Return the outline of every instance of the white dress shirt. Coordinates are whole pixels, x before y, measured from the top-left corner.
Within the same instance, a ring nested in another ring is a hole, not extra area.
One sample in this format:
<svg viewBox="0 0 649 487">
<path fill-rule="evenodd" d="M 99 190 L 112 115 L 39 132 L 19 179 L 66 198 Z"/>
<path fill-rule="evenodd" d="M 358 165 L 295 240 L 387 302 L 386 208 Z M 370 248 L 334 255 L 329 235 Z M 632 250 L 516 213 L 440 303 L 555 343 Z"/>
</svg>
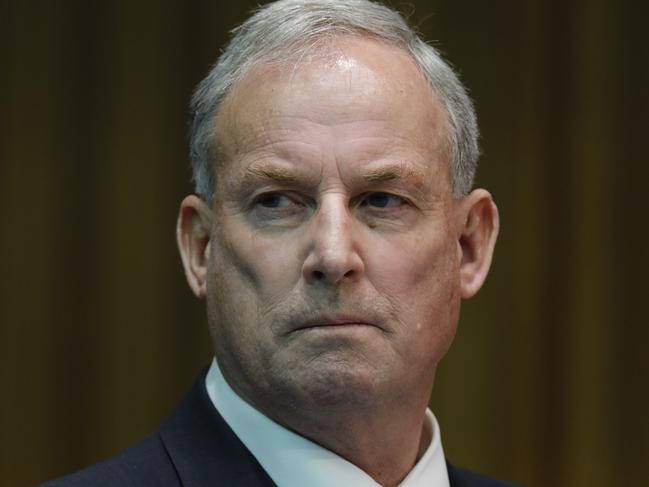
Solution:
<svg viewBox="0 0 649 487">
<path fill-rule="evenodd" d="M 342 486 L 365 487 L 379 487 L 378 483 L 362 470 L 353 464 L 329 450 L 281 426 L 254 408 L 236 394 L 224 378 L 215 359 L 209 370 L 205 381 L 208 394 L 214 406 L 229 426 L 262 466 L 278 487 L 338 487 Z M 440 436 L 438 423 L 431 411 L 426 409 L 426 419 L 432 432 L 432 439 L 424 454 L 399 486 L 404 487 L 450 487 Z"/>
</svg>

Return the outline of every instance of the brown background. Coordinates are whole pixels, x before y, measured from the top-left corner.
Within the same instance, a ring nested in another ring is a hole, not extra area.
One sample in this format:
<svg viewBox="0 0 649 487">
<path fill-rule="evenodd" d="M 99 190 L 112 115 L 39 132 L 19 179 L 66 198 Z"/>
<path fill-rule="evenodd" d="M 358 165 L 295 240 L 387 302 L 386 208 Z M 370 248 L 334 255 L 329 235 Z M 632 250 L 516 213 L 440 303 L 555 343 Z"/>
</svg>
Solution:
<svg viewBox="0 0 649 487">
<path fill-rule="evenodd" d="M 112 454 L 148 434 L 169 412 L 211 356 L 203 311 L 185 285 L 173 239 L 177 202 L 190 190 L 187 156 L 187 101 L 192 88 L 206 72 L 231 28 L 255 2 L 116 0 L 109 2 L 70 1 L 62 2 L 14 2 L 3 5 L 0 20 L 0 484 L 10 486 L 28 485 L 78 468 Z M 482 294 L 465 305 L 456 344 L 441 367 L 432 403 L 442 425 L 446 453 L 455 463 L 534 486 L 604 486 L 645 484 L 649 452 L 649 390 L 647 296 L 647 161 L 649 61 L 645 3 L 626 0 L 438 0 L 416 2 L 413 18 L 458 67 L 476 102 L 484 138 L 479 184 L 491 189 L 499 203 L 503 227 L 492 274 Z M 410 13 L 409 4 L 394 2 Z"/>
</svg>

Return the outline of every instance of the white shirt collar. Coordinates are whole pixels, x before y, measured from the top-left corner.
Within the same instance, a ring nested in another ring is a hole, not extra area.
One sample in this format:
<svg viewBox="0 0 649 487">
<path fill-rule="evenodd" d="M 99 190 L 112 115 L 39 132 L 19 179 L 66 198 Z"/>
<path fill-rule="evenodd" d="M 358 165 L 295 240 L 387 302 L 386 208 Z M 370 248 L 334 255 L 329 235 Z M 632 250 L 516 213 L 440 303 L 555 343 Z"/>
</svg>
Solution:
<svg viewBox="0 0 649 487">
<path fill-rule="evenodd" d="M 371 477 L 358 467 L 332 452 L 274 422 L 247 403 L 235 393 L 224 378 L 215 359 L 205 379 L 207 392 L 213 404 L 229 426 L 279 487 L 337 487 L 341 485 L 359 487 L 380 487 Z M 424 454 L 398 487 L 449 487 L 449 483 L 438 423 L 431 411 L 426 409 L 426 419 L 431 424 L 432 440 Z"/>
</svg>

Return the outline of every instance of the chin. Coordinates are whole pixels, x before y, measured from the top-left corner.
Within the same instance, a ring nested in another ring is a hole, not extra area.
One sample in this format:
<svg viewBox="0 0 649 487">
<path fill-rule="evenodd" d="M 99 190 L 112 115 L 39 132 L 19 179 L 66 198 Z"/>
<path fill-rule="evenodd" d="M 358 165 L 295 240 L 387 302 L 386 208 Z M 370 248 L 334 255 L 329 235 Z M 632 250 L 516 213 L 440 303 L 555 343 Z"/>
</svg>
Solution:
<svg viewBox="0 0 649 487">
<path fill-rule="evenodd" d="M 297 407 L 336 409 L 342 407 L 368 408 L 376 406 L 381 397 L 386 397 L 387 387 L 386 373 L 375 365 L 348 358 L 333 355 L 321 356 L 305 363 L 301 363 L 295 367 L 285 367 L 281 374 L 276 374 L 272 381 L 277 388 L 273 393 L 277 397 L 277 390 L 282 390 L 282 399 Z"/>
</svg>

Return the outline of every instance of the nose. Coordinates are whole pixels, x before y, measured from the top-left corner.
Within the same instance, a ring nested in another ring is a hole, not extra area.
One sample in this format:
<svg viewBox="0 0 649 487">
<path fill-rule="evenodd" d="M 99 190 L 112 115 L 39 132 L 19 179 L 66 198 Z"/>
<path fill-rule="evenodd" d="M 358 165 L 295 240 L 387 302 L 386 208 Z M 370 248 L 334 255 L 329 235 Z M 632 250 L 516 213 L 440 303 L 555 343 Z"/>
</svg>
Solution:
<svg viewBox="0 0 649 487">
<path fill-rule="evenodd" d="M 338 201 L 322 205 L 314 216 L 309 229 L 309 250 L 303 265 L 303 276 L 308 283 L 322 282 L 332 285 L 337 285 L 347 282 L 355 282 L 364 274 L 364 262 L 359 254 L 360 246 L 360 240 L 356 234 L 359 230 L 354 219 L 344 202 Z"/>
</svg>

